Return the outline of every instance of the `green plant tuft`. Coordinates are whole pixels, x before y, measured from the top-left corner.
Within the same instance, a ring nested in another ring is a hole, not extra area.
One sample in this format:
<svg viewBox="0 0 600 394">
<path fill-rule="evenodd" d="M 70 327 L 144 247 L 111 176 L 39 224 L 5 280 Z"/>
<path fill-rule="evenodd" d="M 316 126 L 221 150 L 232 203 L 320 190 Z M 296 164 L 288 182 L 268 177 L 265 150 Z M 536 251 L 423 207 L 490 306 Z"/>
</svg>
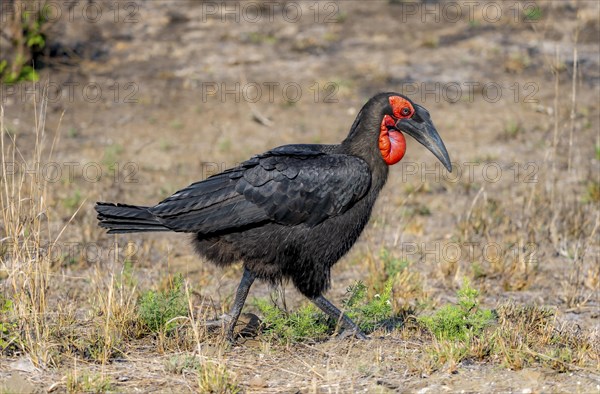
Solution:
<svg viewBox="0 0 600 394">
<path fill-rule="evenodd" d="M 313 304 L 307 304 L 291 314 L 287 312 L 265 299 L 255 299 L 255 305 L 263 316 L 264 331 L 269 339 L 275 339 L 281 342 L 299 342 L 307 340 L 317 340 L 322 339 L 334 332 L 338 322 L 330 319 Z M 356 323 L 363 332 L 370 333 L 382 327 L 390 329 L 396 326 L 400 319 L 393 314 L 392 299 L 393 278 L 384 283 L 382 292 L 369 299 L 367 286 L 359 280 L 347 289 L 347 297 L 343 302 L 343 312 Z"/>
<path fill-rule="evenodd" d="M 409 265 L 409 261 L 405 259 L 401 259 L 396 257 L 389 252 L 389 250 L 384 248 L 381 252 L 380 255 L 383 262 L 386 279 L 393 278 L 400 273 L 406 269 L 407 269 Z"/>
<path fill-rule="evenodd" d="M 165 362 L 165 370 L 170 373 L 180 375 L 185 373 L 199 370 L 201 367 L 201 363 L 199 359 L 194 355 L 184 354 L 182 355 L 177 355 L 173 356 Z"/>
<path fill-rule="evenodd" d="M 392 278 L 386 281 L 381 294 L 375 294 L 371 300 L 368 300 L 367 293 L 367 287 L 360 281 L 348 288 L 346 293 L 350 296 L 344 302 L 344 306 L 347 314 L 352 320 L 356 322 L 360 329 L 368 333 L 372 332 L 381 327 L 390 327 L 397 320 L 393 314 L 392 301 L 392 291 L 394 279 Z"/>
<path fill-rule="evenodd" d="M 73 191 L 74 192 L 63 199 L 63 203 L 64 207 L 71 211 L 73 211 L 77 209 L 80 205 L 83 199 L 83 197 L 80 190 L 77 189 Z"/>
<path fill-rule="evenodd" d="M 66 384 L 67 392 L 104 393 L 113 390 L 112 383 L 110 378 L 97 373 L 87 372 L 78 375 L 76 371 L 75 371 L 67 375 Z"/>
<path fill-rule="evenodd" d="M 212 393 L 235 394 L 240 393 L 241 389 L 236 380 L 234 375 L 230 372 L 225 364 L 210 362 L 205 362 L 199 366 L 197 379 L 199 392 L 206 393 Z"/>
<path fill-rule="evenodd" d="M 585 203 L 593 203 L 597 204 L 600 200 L 600 182 L 599 182 L 595 180 L 590 180 L 587 185 L 583 199 L 584 204 Z"/>
<path fill-rule="evenodd" d="M 188 302 L 183 284 L 183 276 L 179 274 L 173 278 L 168 289 L 159 291 L 147 291 L 142 294 L 138 302 L 138 312 L 140 320 L 151 332 L 170 331 L 177 325 L 171 320 L 177 317 L 188 315 Z"/>
<path fill-rule="evenodd" d="M 263 324 L 268 338 L 277 340 L 283 342 L 301 342 L 309 339 L 313 340 L 318 339 L 322 339 L 328 335 L 332 328 L 328 322 L 326 316 L 322 313 L 312 304 L 308 304 L 291 313 L 286 312 L 266 299 L 256 299 L 255 304 L 263 316 Z"/>
<path fill-rule="evenodd" d="M 430 316 L 419 317 L 418 321 L 422 324 L 438 339 L 456 341 L 467 341 L 473 337 L 479 335 L 495 321 L 496 317 L 493 311 L 488 309 L 480 309 L 478 300 L 479 292 L 475 289 L 471 288 L 469 282 L 465 280 L 463 284 L 457 293 L 458 299 L 458 305 L 447 305 L 443 307 L 434 314 Z"/>
<path fill-rule="evenodd" d="M 39 76 L 32 65 L 36 55 L 40 53 L 46 45 L 46 36 L 45 32 L 51 25 L 52 14 L 50 6 L 41 1 L 37 0 L 26 7 L 17 2 L 7 4 L 7 18 L 3 18 L 2 22 L 6 24 L 5 35 L 9 40 L 12 50 L 8 56 L 0 61 L 0 81 L 6 84 L 11 84 L 23 81 L 39 81 Z"/>
<path fill-rule="evenodd" d="M 535 5 L 534 6 L 526 8 L 523 12 L 526 21 L 537 21 L 541 19 L 543 15 L 542 9 L 539 6 Z"/>
<path fill-rule="evenodd" d="M 118 170 L 118 160 L 119 156 L 123 153 L 124 149 L 122 145 L 118 144 L 113 144 L 105 147 L 103 156 L 102 163 L 109 171 L 114 173 L 117 168 Z"/>
<path fill-rule="evenodd" d="M 12 301 L 0 295 L 0 353 L 15 350 L 16 346 L 19 342 L 19 335 L 17 334 L 18 326 L 16 322 L 11 320 L 7 317 L 14 311 L 14 305 Z"/>
</svg>

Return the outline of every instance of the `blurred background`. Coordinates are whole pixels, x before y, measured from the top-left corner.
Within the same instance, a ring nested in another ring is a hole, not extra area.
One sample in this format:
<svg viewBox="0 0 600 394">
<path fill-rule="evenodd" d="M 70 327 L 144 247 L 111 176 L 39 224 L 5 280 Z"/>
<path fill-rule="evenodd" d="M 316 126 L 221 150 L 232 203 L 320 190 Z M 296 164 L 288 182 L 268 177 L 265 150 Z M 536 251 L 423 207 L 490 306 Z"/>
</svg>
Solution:
<svg viewBox="0 0 600 394">
<path fill-rule="evenodd" d="M 150 206 L 176 191 L 275 146 L 291 143 L 338 143 L 345 137 L 363 103 L 382 90 L 400 92 L 428 109 L 455 165 L 449 175 L 428 151 L 410 139 L 404 160 L 392 168 L 367 230 L 353 250 L 335 267 L 330 297 L 338 303 L 352 284 L 362 279 L 372 296 L 383 291 L 383 283 L 393 282 L 392 304 L 395 312 L 427 313 L 455 299 L 465 277 L 479 293 L 481 304 L 491 308 L 508 301 L 551 308 L 561 321 L 576 324 L 586 336 L 598 326 L 600 161 L 599 111 L 600 81 L 600 7 L 597 1 L 333 1 L 59 1 L 1 0 L 0 59 L 3 153 L 0 295 L 11 302 L 6 315 L 17 316 L 22 341 L 12 340 L 0 317 L 0 346 L 7 361 L 0 369 L 8 377 L 15 358 L 26 353 L 37 369 L 38 365 L 59 366 L 59 371 L 33 373 L 34 387 L 48 378 L 76 391 L 82 387 L 64 383 L 74 357 L 103 366 L 123 354 L 140 358 L 194 348 L 162 337 L 157 351 L 154 338 L 125 334 L 130 325 L 108 324 L 107 314 L 135 315 L 140 292 L 168 287 L 178 273 L 194 286 L 193 303 L 226 311 L 239 276 L 239 267 L 221 271 L 195 257 L 186 237 L 177 234 L 108 237 L 96 226 L 94 201 L 117 201 Z M 283 387 L 284 381 L 265 372 L 268 362 L 251 371 L 241 364 L 257 363 L 251 347 L 222 362 L 237 377 L 240 388 L 251 391 L 250 377 L 262 373 L 257 390 Z M 339 374 L 294 378 L 293 388 L 302 389 L 314 378 L 316 393 L 333 381 L 350 391 L 346 376 L 366 391 L 377 387 L 377 373 L 364 373 L 340 362 Z M 408 365 L 407 390 L 424 387 L 419 376 L 441 370 L 455 355 Z M 592 348 L 565 345 L 571 356 L 548 353 L 556 361 L 553 371 L 591 368 L 583 355 Z M 530 377 L 534 388 L 544 387 L 547 377 L 505 376 L 479 366 L 482 381 L 505 382 L 507 391 Z M 169 390 L 189 378 L 161 375 L 162 361 L 144 366 L 152 380 L 160 375 Z M 109 290 L 126 272 L 136 286 L 124 288 L 118 303 Z M 113 366 L 112 388 L 151 387 L 134 378 L 117 384 L 118 368 Z M 295 309 L 305 301 L 288 285 L 285 306 Z M 515 370 L 549 360 L 541 357 L 507 365 Z M 272 288 L 257 284 L 250 296 L 268 298 Z M 551 383 L 567 391 L 574 383 L 561 374 Z M 392 353 L 397 365 L 406 366 L 416 355 Z M 459 380 L 449 387 L 486 391 L 488 385 L 470 386 Z M 74 339 L 69 344 L 55 337 L 66 332 Z M 317 352 L 304 355 L 321 361 L 329 358 Z M 150 350 L 139 344 L 139 337 L 151 341 Z M 396 379 L 403 373 L 384 363 Z M 33 322 L 31 313 L 49 318 Z M 393 338 L 412 338 L 403 330 Z"/>
</svg>

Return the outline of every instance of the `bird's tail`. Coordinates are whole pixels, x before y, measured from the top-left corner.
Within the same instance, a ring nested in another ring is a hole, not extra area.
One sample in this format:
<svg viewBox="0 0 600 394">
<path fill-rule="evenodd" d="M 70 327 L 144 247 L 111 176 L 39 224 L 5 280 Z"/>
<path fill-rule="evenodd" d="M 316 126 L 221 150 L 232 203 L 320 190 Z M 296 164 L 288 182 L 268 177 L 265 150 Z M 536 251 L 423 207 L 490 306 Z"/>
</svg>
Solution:
<svg viewBox="0 0 600 394">
<path fill-rule="evenodd" d="M 99 221 L 100 226 L 108 229 L 108 233 L 152 232 L 161 231 L 168 231 L 169 229 L 162 224 L 148 211 L 147 207 L 108 203 L 102 202 L 97 202 L 95 208 L 98 213 L 97 217 Z"/>
</svg>

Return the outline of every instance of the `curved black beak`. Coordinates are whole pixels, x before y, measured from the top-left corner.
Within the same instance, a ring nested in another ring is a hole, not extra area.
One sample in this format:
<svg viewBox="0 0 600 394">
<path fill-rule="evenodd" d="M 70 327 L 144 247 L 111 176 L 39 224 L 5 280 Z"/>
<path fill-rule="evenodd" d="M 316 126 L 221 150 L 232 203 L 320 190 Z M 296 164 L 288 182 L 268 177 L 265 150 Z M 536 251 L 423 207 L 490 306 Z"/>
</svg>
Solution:
<svg viewBox="0 0 600 394">
<path fill-rule="evenodd" d="M 429 113 L 424 107 L 414 104 L 415 112 L 411 118 L 407 119 L 400 119 L 396 124 L 397 129 L 411 136 L 434 154 L 442 163 L 450 173 L 452 170 L 452 165 L 448 153 L 442 140 L 433 124 Z"/>
</svg>

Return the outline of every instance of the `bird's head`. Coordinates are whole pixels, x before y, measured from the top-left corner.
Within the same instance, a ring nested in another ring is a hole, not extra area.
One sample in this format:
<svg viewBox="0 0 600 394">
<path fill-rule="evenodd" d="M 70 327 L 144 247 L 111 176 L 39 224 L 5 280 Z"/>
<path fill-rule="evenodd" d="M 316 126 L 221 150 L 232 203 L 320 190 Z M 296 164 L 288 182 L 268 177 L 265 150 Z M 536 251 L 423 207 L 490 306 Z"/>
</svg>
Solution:
<svg viewBox="0 0 600 394">
<path fill-rule="evenodd" d="M 406 142 L 403 133 L 408 134 L 432 152 L 442 163 L 448 171 L 452 172 L 452 166 L 448 153 L 442 140 L 433 124 L 429 112 L 423 107 L 414 103 L 405 96 L 395 93 L 386 93 L 388 104 L 384 111 L 380 126 L 379 141 L 379 148 L 384 160 L 388 165 L 392 165 L 401 160 L 405 153 L 406 149 Z"/>
<path fill-rule="evenodd" d="M 397 93 L 382 93 L 375 96 L 368 101 L 360 112 L 347 139 L 349 141 L 360 139 L 371 135 L 375 137 L 372 132 L 378 132 L 378 147 L 384 162 L 388 165 L 394 165 L 402 159 L 406 151 L 406 141 L 403 133 L 408 134 L 432 152 L 442 163 L 448 171 L 452 170 L 450 159 L 444 144 L 432 122 L 429 112 L 423 107 L 412 102 L 409 98 Z M 372 141 L 371 137 L 367 138 Z"/>
</svg>

